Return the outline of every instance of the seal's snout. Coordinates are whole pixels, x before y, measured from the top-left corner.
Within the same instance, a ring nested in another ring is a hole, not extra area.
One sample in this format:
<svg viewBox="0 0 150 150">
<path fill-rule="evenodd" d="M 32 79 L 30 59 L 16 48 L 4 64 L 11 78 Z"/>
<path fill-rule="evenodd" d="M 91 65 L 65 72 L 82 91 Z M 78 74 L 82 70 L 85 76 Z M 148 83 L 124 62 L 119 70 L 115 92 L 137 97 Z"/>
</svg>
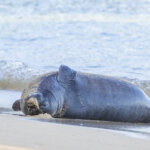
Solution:
<svg viewBox="0 0 150 150">
<path fill-rule="evenodd" d="M 30 97 L 26 102 L 26 110 L 28 115 L 39 115 L 37 114 L 41 113 L 39 108 L 39 104 L 37 98 L 33 97 Z"/>
</svg>

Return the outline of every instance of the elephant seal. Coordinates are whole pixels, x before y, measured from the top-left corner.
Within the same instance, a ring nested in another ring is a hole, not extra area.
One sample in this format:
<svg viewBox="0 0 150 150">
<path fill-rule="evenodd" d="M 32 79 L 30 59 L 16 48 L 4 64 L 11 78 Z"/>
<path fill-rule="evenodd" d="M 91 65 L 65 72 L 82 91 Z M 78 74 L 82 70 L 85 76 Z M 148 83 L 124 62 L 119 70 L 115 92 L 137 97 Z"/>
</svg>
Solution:
<svg viewBox="0 0 150 150">
<path fill-rule="evenodd" d="M 140 89 L 132 84 L 122 80 L 100 75 L 90 74 L 78 72 L 64 65 L 59 66 L 59 71 L 43 75 L 31 83 L 22 93 L 21 100 L 16 102 L 15 106 L 21 106 L 18 108 L 14 107 L 14 110 L 20 110 L 26 115 L 36 115 L 42 113 L 47 113 L 56 118 L 75 118 L 82 119 L 103 120 L 112 121 L 135 122 L 150 122 L 150 100 L 148 96 Z"/>
</svg>

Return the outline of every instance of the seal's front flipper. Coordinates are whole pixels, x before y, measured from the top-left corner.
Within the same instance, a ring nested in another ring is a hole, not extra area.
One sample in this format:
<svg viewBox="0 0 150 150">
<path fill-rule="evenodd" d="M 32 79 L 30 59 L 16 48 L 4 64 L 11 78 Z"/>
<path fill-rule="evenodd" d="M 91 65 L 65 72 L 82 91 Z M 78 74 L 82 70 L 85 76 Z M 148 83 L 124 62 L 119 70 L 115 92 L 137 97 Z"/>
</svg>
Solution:
<svg viewBox="0 0 150 150">
<path fill-rule="evenodd" d="M 72 69 L 67 66 L 63 65 L 62 64 L 59 68 L 58 81 L 62 82 L 66 83 L 64 82 L 69 82 L 73 80 L 75 80 L 76 72 L 76 71 Z"/>
<path fill-rule="evenodd" d="M 20 102 L 21 104 L 21 99 L 20 99 L 18 100 L 17 100 L 13 103 L 12 108 L 14 111 L 21 111 Z"/>
</svg>

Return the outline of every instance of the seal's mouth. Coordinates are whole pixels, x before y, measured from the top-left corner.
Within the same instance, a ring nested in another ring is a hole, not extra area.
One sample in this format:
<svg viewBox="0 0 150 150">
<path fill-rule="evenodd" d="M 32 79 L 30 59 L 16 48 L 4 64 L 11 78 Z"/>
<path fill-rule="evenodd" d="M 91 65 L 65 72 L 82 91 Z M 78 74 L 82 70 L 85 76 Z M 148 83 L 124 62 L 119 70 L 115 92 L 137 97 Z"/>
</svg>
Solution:
<svg viewBox="0 0 150 150">
<path fill-rule="evenodd" d="M 29 98 L 26 102 L 26 111 L 27 115 L 37 115 L 41 113 L 42 113 L 42 112 L 39 107 L 39 104 L 37 98 L 33 97 Z"/>
</svg>

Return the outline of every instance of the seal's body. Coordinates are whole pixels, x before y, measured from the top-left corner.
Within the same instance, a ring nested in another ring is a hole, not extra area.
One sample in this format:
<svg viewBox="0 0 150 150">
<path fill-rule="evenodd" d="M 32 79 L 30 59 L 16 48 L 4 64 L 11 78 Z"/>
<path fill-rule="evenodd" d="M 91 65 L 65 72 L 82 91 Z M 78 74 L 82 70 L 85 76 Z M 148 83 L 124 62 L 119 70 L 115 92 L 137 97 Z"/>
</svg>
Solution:
<svg viewBox="0 0 150 150">
<path fill-rule="evenodd" d="M 49 113 L 52 117 L 71 118 L 85 119 L 104 120 L 114 121 L 137 122 L 150 122 L 150 100 L 146 94 L 142 90 L 128 82 L 110 77 L 98 75 L 80 73 L 73 70 L 66 66 L 61 65 L 58 72 L 51 73 L 40 77 L 34 82 L 30 84 L 28 88 L 24 90 L 21 100 L 21 110 L 27 115 L 35 115 L 41 113 Z"/>
</svg>

